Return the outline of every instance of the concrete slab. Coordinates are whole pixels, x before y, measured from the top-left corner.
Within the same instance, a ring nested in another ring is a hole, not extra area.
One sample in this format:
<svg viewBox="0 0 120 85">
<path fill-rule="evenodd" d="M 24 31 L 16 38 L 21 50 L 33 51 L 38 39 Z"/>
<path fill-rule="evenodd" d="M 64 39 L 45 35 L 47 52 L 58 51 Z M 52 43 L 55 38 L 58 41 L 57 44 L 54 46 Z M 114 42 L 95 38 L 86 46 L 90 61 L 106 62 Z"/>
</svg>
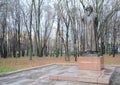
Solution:
<svg viewBox="0 0 120 85">
<path fill-rule="evenodd" d="M 105 66 L 105 68 L 103 70 L 99 71 L 83 70 L 79 70 L 76 68 L 75 70 L 75 68 L 71 70 L 69 70 L 71 69 L 67 67 L 61 70 L 58 71 L 60 72 L 56 75 L 53 75 L 49 76 L 50 79 L 55 80 L 59 80 L 70 81 L 74 81 L 87 82 L 94 83 L 105 84 L 109 84 L 111 78 L 114 71 L 115 71 L 115 67 L 107 66 Z M 72 66 L 71 67 L 72 69 Z"/>
<path fill-rule="evenodd" d="M 83 82 L 75 81 L 66 81 L 52 80 L 48 78 L 52 75 L 58 75 L 60 73 L 62 74 L 63 73 L 67 70 L 70 72 L 67 74 L 66 72 L 66 76 L 67 75 L 73 76 L 72 75 L 76 76 L 80 75 L 82 75 L 78 73 L 78 75 L 74 74 L 73 73 L 73 71 L 77 72 L 79 69 L 77 65 L 69 64 L 70 65 L 60 64 L 50 64 L 52 65 L 48 65 L 32 68 L 26 69 L 13 72 L 2 74 L 0 74 L 0 85 L 97 85 L 99 84 Z M 110 84 L 108 85 L 120 85 L 120 68 L 117 68 L 112 78 L 111 79 Z M 103 83 L 102 85 L 104 85 Z M 89 75 L 89 72 L 88 73 Z"/>
</svg>

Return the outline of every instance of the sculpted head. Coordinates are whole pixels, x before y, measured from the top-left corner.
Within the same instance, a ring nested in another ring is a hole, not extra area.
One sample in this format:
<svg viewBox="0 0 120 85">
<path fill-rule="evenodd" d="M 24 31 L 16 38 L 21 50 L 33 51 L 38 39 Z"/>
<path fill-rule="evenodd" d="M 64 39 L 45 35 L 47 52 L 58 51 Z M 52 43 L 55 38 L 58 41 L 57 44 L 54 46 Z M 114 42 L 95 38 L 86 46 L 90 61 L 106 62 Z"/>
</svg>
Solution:
<svg viewBox="0 0 120 85">
<path fill-rule="evenodd" d="M 88 5 L 85 9 L 85 11 L 88 17 L 89 15 L 90 17 L 90 15 L 93 11 L 93 7 L 90 5 Z"/>
</svg>

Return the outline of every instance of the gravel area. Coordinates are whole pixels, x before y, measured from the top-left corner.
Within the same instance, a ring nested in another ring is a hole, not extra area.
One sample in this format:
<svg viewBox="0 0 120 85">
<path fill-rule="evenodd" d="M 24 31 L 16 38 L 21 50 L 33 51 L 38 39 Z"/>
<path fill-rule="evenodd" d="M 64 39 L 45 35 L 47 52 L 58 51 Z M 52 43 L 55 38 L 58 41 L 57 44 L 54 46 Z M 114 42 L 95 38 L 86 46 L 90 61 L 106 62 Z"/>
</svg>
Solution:
<svg viewBox="0 0 120 85">
<path fill-rule="evenodd" d="M 116 68 L 116 69 L 110 81 L 110 84 L 108 85 L 120 85 L 120 67 Z"/>
</svg>

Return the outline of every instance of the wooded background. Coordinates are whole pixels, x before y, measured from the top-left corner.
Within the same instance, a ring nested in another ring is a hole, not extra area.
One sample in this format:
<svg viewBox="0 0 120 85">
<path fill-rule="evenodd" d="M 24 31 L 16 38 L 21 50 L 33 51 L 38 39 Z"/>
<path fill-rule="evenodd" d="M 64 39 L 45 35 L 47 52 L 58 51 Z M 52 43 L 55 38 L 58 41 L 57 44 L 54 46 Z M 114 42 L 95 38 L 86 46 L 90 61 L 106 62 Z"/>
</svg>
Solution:
<svg viewBox="0 0 120 85">
<path fill-rule="evenodd" d="M 117 54 L 117 49 L 120 49 L 120 0 L 0 0 L 0 56 L 4 58 L 11 57 L 30 56 L 30 61 L 32 58 L 32 56 L 40 56 L 38 57 L 47 56 L 65 56 L 66 60 L 70 60 L 69 59 L 70 54 L 75 56 L 75 60 L 77 60 L 77 56 L 80 56 L 82 52 L 82 47 L 81 42 L 83 42 L 81 38 L 83 27 L 81 20 L 85 7 L 89 4 L 93 6 L 94 10 L 97 14 L 98 18 L 98 34 L 97 36 L 99 40 L 99 52 L 101 56 L 105 53 L 113 54 L 114 57 L 116 52 Z"/>
</svg>

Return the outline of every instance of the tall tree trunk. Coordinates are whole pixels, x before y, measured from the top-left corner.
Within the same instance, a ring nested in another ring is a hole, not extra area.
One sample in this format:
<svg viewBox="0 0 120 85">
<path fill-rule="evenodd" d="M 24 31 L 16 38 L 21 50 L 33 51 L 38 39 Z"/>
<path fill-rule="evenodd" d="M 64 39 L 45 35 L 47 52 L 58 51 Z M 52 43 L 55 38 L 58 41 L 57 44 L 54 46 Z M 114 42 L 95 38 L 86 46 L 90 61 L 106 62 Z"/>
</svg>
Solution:
<svg viewBox="0 0 120 85">
<path fill-rule="evenodd" d="M 18 56 L 19 58 L 21 54 L 21 50 L 20 39 L 20 15 L 18 15 L 18 49 L 19 53 Z"/>
<path fill-rule="evenodd" d="M 38 38 L 38 48 L 37 46 L 38 50 L 38 53 L 37 53 L 39 57 L 41 53 L 40 54 L 41 50 L 40 52 L 40 45 L 41 47 L 40 42 L 40 0 L 38 0 L 38 27 L 37 32 L 38 36 L 37 34 Z"/>
<path fill-rule="evenodd" d="M 4 43 L 8 41 L 5 40 L 5 34 L 6 24 L 6 20 L 7 14 L 5 12 L 4 17 L 4 19 L 2 23 L 2 29 L 3 27 L 2 34 L 2 43 L 1 41 L 2 45 L 2 49 L 1 56 L 4 58 L 8 57 L 7 56 L 6 45 L 8 45 Z"/>
<path fill-rule="evenodd" d="M 69 47 L 68 43 L 69 33 L 69 27 L 67 25 L 66 36 L 66 61 L 70 61 L 69 52 L 69 48 L 68 45 Z"/>
<path fill-rule="evenodd" d="M 115 45 L 116 41 L 116 29 L 114 24 L 113 33 L 113 48 L 112 49 L 113 53 L 113 57 L 115 57 L 116 49 Z"/>
<path fill-rule="evenodd" d="M 33 51 L 32 38 L 32 16 L 33 8 L 34 0 L 32 0 L 32 3 L 30 7 L 30 24 L 29 22 L 30 28 L 30 34 L 29 32 L 30 36 L 29 34 L 30 46 L 29 52 L 30 54 L 30 60 L 32 60 Z"/>
</svg>

